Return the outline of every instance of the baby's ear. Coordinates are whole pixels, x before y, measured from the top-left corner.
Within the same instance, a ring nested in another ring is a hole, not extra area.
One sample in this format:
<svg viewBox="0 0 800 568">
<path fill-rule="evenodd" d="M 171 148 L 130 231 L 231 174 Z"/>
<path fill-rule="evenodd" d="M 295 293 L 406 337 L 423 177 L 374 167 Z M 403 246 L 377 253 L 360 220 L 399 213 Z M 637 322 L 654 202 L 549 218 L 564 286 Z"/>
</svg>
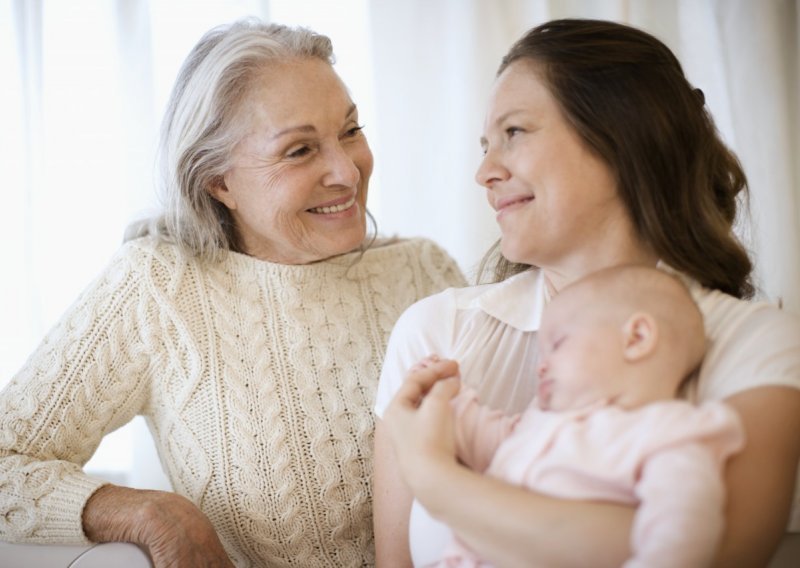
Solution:
<svg viewBox="0 0 800 568">
<path fill-rule="evenodd" d="M 630 316 L 623 326 L 623 351 L 625 359 L 629 361 L 635 361 L 647 356 L 654 351 L 658 338 L 658 331 L 655 319 L 651 314 L 644 312 L 637 312 Z"/>
</svg>

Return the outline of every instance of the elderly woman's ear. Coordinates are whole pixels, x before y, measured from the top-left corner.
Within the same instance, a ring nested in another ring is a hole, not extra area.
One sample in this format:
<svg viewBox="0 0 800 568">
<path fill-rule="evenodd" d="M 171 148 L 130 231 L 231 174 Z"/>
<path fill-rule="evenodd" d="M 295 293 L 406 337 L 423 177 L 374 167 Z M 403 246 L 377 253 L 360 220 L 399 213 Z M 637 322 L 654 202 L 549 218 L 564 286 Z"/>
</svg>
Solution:
<svg viewBox="0 0 800 568">
<path fill-rule="evenodd" d="M 236 209 L 236 202 L 232 194 L 229 190 L 225 182 L 224 176 L 220 175 L 213 178 L 206 190 L 212 197 L 224 205 L 229 209 L 234 210 Z"/>
</svg>

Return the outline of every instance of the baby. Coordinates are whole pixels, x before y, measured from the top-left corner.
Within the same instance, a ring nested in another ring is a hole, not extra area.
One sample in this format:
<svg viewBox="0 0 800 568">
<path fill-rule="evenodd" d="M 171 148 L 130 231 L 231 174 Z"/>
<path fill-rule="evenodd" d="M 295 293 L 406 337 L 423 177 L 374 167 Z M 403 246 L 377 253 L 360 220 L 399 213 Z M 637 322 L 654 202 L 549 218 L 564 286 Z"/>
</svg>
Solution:
<svg viewBox="0 0 800 568">
<path fill-rule="evenodd" d="M 599 271 L 561 291 L 546 307 L 539 332 L 538 395 L 521 415 L 507 416 L 479 404 L 473 391 L 465 386 L 453 401 L 457 458 L 470 468 L 541 493 L 563 498 L 609 501 L 638 506 L 632 532 L 631 557 L 625 566 L 708 566 L 712 561 L 723 530 L 724 487 L 722 472 L 726 459 L 743 448 L 743 430 L 735 412 L 718 401 L 696 406 L 676 398 L 681 385 L 699 366 L 706 348 L 702 316 L 684 285 L 671 275 L 653 268 L 626 266 Z M 407 380 L 420 382 L 420 392 L 426 392 L 436 380 L 448 378 L 458 371 L 454 363 L 433 356 L 413 367 Z M 455 538 L 439 566 L 489 566 Z"/>
</svg>

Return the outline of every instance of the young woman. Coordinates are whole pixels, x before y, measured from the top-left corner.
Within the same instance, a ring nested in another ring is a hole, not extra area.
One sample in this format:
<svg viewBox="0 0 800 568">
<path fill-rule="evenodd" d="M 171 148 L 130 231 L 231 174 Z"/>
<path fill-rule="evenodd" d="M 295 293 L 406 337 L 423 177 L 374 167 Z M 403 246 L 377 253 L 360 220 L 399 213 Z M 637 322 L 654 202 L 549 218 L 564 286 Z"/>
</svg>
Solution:
<svg viewBox="0 0 800 568">
<path fill-rule="evenodd" d="M 431 353 L 460 362 L 462 382 L 475 389 L 482 404 L 514 413 L 526 407 L 537 388 L 529 373 L 537 361 L 539 323 L 543 306 L 564 286 L 602 268 L 621 264 L 668 265 L 699 285 L 694 297 L 703 312 L 709 348 L 702 367 L 684 394 L 693 401 L 724 400 L 740 414 L 747 440 L 746 448 L 731 460 L 726 471 L 727 500 L 726 529 L 716 562 L 722 566 L 765 566 L 786 527 L 800 452 L 800 326 L 795 318 L 769 305 L 750 303 L 752 263 L 731 229 L 737 214 L 737 199 L 747 183 L 737 159 L 720 141 L 701 94 L 688 83 L 676 58 L 659 40 L 637 29 L 615 23 L 585 20 L 558 20 L 533 28 L 511 48 L 501 65 L 490 101 L 482 140 L 485 156 L 477 174 L 500 225 L 502 256 L 495 267 L 498 283 L 444 292 L 414 305 L 400 318 L 390 341 L 375 408 L 380 417 L 412 364 Z M 497 565 L 619 566 L 628 557 L 633 508 L 618 505 L 561 500 L 513 487 L 462 468 L 458 480 L 443 484 L 424 508 L 414 505 L 381 422 L 376 429 L 375 524 L 378 563 L 382 566 L 423 565 L 439 558 L 449 534 L 442 521 L 482 557 Z M 429 458 L 416 474 L 436 485 L 443 464 L 449 467 L 454 459 L 447 436 L 420 449 Z"/>
</svg>

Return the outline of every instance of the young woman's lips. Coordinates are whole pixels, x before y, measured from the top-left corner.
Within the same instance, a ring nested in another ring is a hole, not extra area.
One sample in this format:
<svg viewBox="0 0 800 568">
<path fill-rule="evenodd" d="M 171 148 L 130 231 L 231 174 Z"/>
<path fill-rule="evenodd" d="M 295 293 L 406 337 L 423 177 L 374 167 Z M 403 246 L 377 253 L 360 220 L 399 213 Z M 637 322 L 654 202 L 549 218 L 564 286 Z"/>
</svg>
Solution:
<svg viewBox="0 0 800 568">
<path fill-rule="evenodd" d="M 495 204 L 495 209 L 497 213 L 497 219 L 501 218 L 504 214 L 526 204 L 535 199 L 533 195 L 517 195 L 499 199 Z"/>
</svg>

